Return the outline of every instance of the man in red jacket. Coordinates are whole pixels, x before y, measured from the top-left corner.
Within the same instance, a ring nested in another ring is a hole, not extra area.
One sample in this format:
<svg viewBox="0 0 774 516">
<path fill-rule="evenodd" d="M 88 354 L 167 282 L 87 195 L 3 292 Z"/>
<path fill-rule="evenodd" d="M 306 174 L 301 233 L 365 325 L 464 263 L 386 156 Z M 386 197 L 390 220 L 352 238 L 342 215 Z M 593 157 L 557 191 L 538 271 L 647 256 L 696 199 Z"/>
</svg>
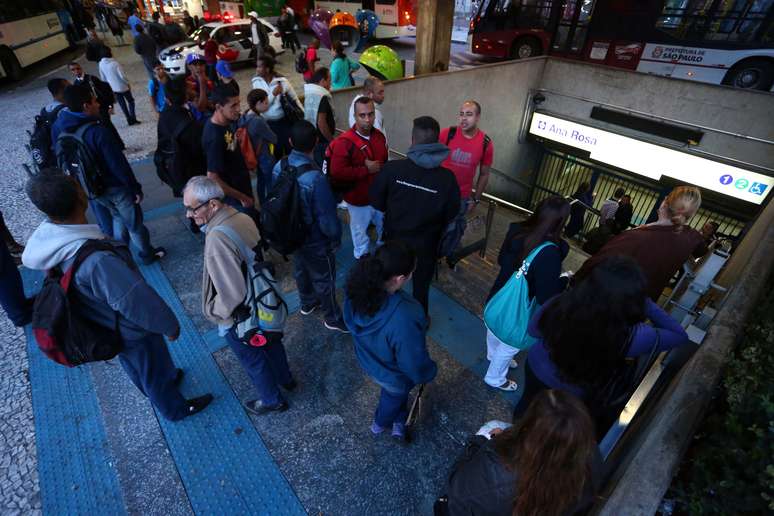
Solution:
<svg viewBox="0 0 774 516">
<path fill-rule="evenodd" d="M 329 168 L 325 173 L 329 173 L 334 191 L 344 192 L 343 198 L 346 203 L 350 218 L 350 227 L 354 249 L 354 257 L 358 259 L 369 253 L 370 240 L 367 231 L 371 223 L 375 224 L 377 235 L 377 245 L 381 244 L 383 213 L 370 206 L 369 189 L 381 167 L 388 159 L 388 150 L 384 134 L 374 127 L 375 115 L 374 101 L 367 97 L 360 97 L 355 104 L 355 126 L 332 141 L 327 151 Z"/>
</svg>

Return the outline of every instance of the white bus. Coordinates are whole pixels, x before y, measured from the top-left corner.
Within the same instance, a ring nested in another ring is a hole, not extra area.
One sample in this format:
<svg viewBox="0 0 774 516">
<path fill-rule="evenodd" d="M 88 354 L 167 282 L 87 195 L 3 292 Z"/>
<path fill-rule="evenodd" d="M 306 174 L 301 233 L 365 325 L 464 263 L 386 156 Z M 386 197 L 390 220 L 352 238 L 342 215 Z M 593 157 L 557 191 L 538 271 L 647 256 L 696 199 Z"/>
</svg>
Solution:
<svg viewBox="0 0 774 516">
<path fill-rule="evenodd" d="M 69 46 L 68 31 L 73 31 L 68 12 L 59 0 L 0 0 L 0 77 L 7 77 L 13 80 L 19 80 L 23 74 L 23 68 L 65 49 Z"/>
</svg>

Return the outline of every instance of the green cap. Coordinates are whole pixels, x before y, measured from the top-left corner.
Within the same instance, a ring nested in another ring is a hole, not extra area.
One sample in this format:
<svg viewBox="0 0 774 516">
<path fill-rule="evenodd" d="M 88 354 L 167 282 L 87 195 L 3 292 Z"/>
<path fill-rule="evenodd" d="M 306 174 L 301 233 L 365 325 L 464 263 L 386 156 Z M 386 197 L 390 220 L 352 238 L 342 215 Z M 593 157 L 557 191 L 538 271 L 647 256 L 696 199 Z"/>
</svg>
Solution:
<svg viewBox="0 0 774 516">
<path fill-rule="evenodd" d="M 403 77 L 403 68 L 398 54 L 392 49 L 384 45 L 375 45 L 365 50 L 361 55 L 359 61 L 371 74 L 376 76 L 383 80 L 391 80 L 398 79 Z"/>
</svg>

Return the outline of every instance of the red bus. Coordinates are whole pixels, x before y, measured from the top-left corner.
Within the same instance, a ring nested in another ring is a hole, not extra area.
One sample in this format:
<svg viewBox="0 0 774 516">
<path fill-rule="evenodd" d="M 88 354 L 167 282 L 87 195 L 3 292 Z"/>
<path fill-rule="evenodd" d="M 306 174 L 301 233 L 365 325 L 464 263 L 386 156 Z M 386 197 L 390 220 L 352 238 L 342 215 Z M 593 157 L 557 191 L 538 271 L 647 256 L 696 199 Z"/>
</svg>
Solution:
<svg viewBox="0 0 774 516">
<path fill-rule="evenodd" d="M 774 84 L 774 0 L 661 0 L 646 2 L 629 0 L 484 0 L 470 23 L 471 52 L 490 56 L 519 59 L 547 53 L 645 72 L 699 81 L 769 91 Z"/>
</svg>

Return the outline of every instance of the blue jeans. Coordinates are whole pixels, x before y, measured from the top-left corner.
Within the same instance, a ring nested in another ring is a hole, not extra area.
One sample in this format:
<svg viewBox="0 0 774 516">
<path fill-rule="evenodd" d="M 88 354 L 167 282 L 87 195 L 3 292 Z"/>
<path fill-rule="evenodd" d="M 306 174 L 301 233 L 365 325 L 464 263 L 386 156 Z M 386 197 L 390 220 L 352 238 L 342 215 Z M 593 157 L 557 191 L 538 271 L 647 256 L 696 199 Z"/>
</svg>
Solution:
<svg viewBox="0 0 774 516">
<path fill-rule="evenodd" d="M 347 210 L 349 214 L 350 222 L 350 227 L 354 250 L 354 257 L 357 259 L 370 252 L 370 240 L 367 231 L 371 221 L 375 225 L 377 237 L 376 247 L 381 246 L 382 243 L 383 221 L 384 214 L 370 206 L 355 206 L 347 203 Z"/>
<path fill-rule="evenodd" d="M 114 238 L 113 231 L 113 218 L 109 210 L 104 206 L 94 200 L 90 200 L 89 205 L 102 232 L 107 236 Z M 125 225 L 121 234 L 119 240 L 129 245 L 130 240 L 128 232 Z"/>
<path fill-rule="evenodd" d="M 148 263 L 151 261 L 154 251 L 150 241 L 149 233 L 143 222 L 143 214 L 140 205 L 135 203 L 135 196 L 130 190 L 122 188 L 108 188 L 102 196 L 94 200 L 107 209 L 112 217 L 113 226 L 112 237 L 117 240 L 121 240 L 127 230 L 131 241 L 137 250 L 141 261 Z"/>
<path fill-rule="evenodd" d="M 384 427 L 392 427 L 393 423 L 405 423 L 408 413 L 408 407 L 407 403 L 410 390 L 400 393 L 389 391 L 382 387 L 379 402 L 376 409 L 374 419 L 377 425 Z"/>
<path fill-rule="evenodd" d="M 269 406 L 275 406 L 284 401 L 278 386 L 291 383 L 293 379 L 288 365 L 287 358 L 281 334 L 275 333 L 266 333 L 267 342 L 264 346 L 258 347 L 247 345 L 240 341 L 232 327 L 225 335 L 225 339 L 247 373 L 256 389 L 263 404 Z"/>
<path fill-rule="evenodd" d="M 341 310 L 336 299 L 336 267 L 335 254 L 324 245 L 304 246 L 300 248 L 292 255 L 294 271 L 294 276 L 298 289 L 301 305 L 308 306 L 319 302 L 324 312 L 326 321 L 330 323 L 337 322 L 341 319 Z"/>
<path fill-rule="evenodd" d="M 153 406 L 158 409 L 163 417 L 173 421 L 181 419 L 187 415 L 187 404 L 174 382 L 176 374 L 176 369 L 168 350 L 166 343 L 161 335 L 151 334 L 143 338 L 134 340 L 124 339 L 124 349 L 119 355 L 119 360 L 133 384 L 148 398 Z"/>
<path fill-rule="evenodd" d="M 17 267 L 4 240 L 0 239 L 0 303 L 11 321 L 16 326 L 22 326 L 26 324 L 30 321 L 31 313 L 31 306 L 25 297 L 22 280 Z"/>
</svg>

